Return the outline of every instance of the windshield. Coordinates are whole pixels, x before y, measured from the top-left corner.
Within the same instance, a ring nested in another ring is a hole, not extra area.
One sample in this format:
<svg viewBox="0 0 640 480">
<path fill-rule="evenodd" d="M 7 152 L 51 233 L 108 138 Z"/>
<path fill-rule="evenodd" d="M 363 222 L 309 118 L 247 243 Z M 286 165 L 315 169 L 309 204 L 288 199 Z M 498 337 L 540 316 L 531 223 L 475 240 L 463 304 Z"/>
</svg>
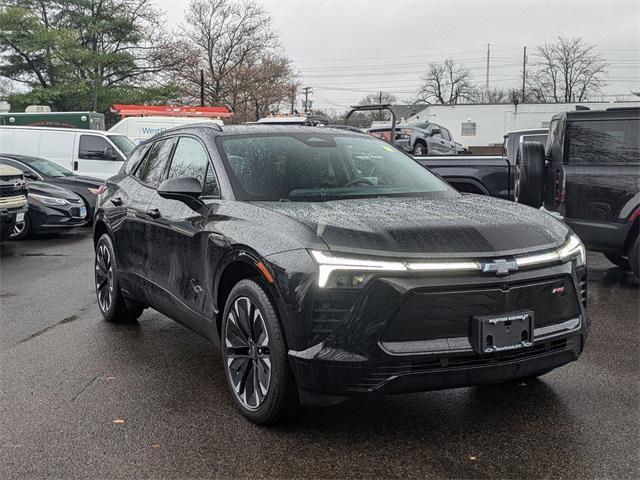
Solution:
<svg viewBox="0 0 640 480">
<path fill-rule="evenodd" d="M 27 162 L 27 165 L 38 173 L 43 176 L 56 177 L 62 177 L 75 176 L 72 172 L 65 168 L 55 163 L 45 159 L 39 158 L 31 159 Z"/>
<path fill-rule="evenodd" d="M 617 163 L 617 164 L 636 163 L 640 162 L 640 119 L 623 120 L 573 121 L 567 124 L 567 157 L 569 164 L 597 165 Z"/>
<path fill-rule="evenodd" d="M 318 133 L 307 134 L 236 136 L 219 139 L 236 195 L 238 200 L 296 201 L 319 201 L 348 198 L 391 196 L 453 195 L 454 191 L 444 182 L 409 157 L 382 141 L 371 138 Z"/>
<path fill-rule="evenodd" d="M 127 137 L 123 135 L 109 135 L 109 138 L 125 155 L 128 158 L 135 146 L 134 142 Z"/>
</svg>

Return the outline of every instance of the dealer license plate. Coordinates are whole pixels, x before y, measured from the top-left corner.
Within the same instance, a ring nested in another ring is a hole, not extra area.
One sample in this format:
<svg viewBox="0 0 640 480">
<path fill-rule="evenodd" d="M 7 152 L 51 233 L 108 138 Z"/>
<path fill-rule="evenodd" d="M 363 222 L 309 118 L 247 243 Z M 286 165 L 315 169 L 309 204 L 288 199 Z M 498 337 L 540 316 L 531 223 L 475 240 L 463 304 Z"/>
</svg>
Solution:
<svg viewBox="0 0 640 480">
<path fill-rule="evenodd" d="M 496 315 L 473 316 L 471 320 L 472 324 L 471 329 L 470 342 L 476 352 L 481 353 L 492 353 L 519 349 L 531 346 L 534 330 L 534 315 L 532 311 L 519 311 Z"/>
</svg>

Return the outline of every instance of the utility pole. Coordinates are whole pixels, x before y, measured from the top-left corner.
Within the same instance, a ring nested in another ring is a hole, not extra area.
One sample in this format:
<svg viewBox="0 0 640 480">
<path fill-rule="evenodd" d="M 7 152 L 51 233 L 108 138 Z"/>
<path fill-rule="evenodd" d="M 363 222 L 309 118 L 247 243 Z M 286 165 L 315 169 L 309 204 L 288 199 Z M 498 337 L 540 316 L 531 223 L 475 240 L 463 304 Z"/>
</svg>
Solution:
<svg viewBox="0 0 640 480">
<path fill-rule="evenodd" d="M 205 94 L 204 73 L 204 69 L 200 69 L 200 105 L 202 108 L 205 104 Z"/>
<path fill-rule="evenodd" d="M 382 104 L 382 98 L 383 94 L 381 90 L 379 93 L 379 104 Z"/>
<path fill-rule="evenodd" d="M 95 112 L 97 111 L 98 91 L 98 81 L 94 79 L 91 83 L 92 83 L 92 111 Z"/>
<path fill-rule="evenodd" d="M 524 46 L 523 61 L 522 82 L 522 90 L 521 103 L 525 103 L 526 99 L 525 95 L 526 75 L 526 70 L 527 56 L 526 52 L 527 48 L 528 47 Z"/>
<path fill-rule="evenodd" d="M 309 103 L 308 99 L 310 94 L 313 93 L 311 87 L 303 87 L 305 98 L 304 110 L 305 108 L 305 113 L 309 112 Z"/>
<path fill-rule="evenodd" d="M 486 71 L 486 84 L 487 100 L 489 99 L 490 93 L 489 73 L 490 69 L 490 45 L 488 42 L 487 46 L 487 50 Z"/>
</svg>

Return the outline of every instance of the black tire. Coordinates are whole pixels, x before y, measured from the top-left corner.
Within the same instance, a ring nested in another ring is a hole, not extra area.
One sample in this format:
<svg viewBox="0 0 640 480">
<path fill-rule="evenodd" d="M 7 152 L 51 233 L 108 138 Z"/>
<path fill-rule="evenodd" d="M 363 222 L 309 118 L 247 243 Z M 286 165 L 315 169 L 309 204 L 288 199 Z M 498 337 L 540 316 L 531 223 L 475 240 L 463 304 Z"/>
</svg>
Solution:
<svg viewBox="0 0 640 480">
<path fill-rule="evenodd" d="M 604 253 L 605 257 L 612 263 L 626 271 L 630 270 L 630 266 L 629 259 L 624 257 L 617 253 Z"/>
<path fill-rule="evenodd" d="M 123 323 L 135 321 L 142 314 L 144 307 L 134 302 L 126 302 L 119 287 L 117 266 L 116 264 L 113 245 L 109 235 L 105 233 L 101 236 L 96 244 L 94 266 L 95 274 L 96 292 L 99 308 L 105 320 L 114 323 Z"/>
<path fill-rule="evenodd" d="M 28 214 L 25 214 L 24 221 L 21 229 L 18 223 L 12 227 L 8 237 L 12 240 L 23 240 L 28 238 L 31 236 L 32 232 L 30 220 Z"/>
<path fill-rule="evenodd" d="M 635 241 L 629 251 L 629 264 L 631 269 L 636 277 L 640 279 L 640 235 Z"/>
<path fill-rule="evenodd" d="M 538 209 L 543 203 L 544 183 L 545 153 L 543 144 L 536 142 L 524 142 L 517 152 L 516 165 L 516 169 L 514 181 L 514 200 L 518 203 L 524 204 Z"/>
<path fill-rule="evenodd" d="M 272 302 L 262 286 L 253 280 L 245 279 L 235 285 L 228 296 L 222 319 L 222 348 L 223 366 L 233 400 L 242 414 L 254 423 L 263 425 L 279 423 L 296 414 L 300 406 L 297 391 L 297 387 L 288 363 L 286 343 L 277 314 Z M 254 319 L 250 324 L 246 322 L 249 318 Z M 269 368 L 264 360 L 269 359 Z"/>
<path fill-rule="evenodd" d="M 415 156 L 427 156 L 428 154 L 428 147 L 424 142 L 420 141 L 416 141 L 413 148 L 412 155 Z"/>
</svg>

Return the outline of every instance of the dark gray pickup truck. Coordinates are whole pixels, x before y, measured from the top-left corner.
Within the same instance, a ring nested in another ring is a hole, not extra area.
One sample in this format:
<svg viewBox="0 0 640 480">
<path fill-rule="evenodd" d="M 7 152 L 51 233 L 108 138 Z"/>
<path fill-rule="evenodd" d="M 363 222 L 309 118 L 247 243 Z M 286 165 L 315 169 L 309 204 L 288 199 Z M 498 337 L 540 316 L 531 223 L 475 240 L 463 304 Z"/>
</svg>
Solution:
<svg viewBox="0 0 640 480">
<path fill-rule="evenodd" d="M 547 135 L 546 129 L 512 131 L 504 137 L 503 154 L 495 156 L 463 155 L 414 157 L 417 161 L 444 179 L 459 191 L 493 196 L 504 199 L 513 200 L 514 196 L 514 178 L 517 152 L 520 144 L 524 141 L 532 141 L 545 142 Z"/>
</svg>

